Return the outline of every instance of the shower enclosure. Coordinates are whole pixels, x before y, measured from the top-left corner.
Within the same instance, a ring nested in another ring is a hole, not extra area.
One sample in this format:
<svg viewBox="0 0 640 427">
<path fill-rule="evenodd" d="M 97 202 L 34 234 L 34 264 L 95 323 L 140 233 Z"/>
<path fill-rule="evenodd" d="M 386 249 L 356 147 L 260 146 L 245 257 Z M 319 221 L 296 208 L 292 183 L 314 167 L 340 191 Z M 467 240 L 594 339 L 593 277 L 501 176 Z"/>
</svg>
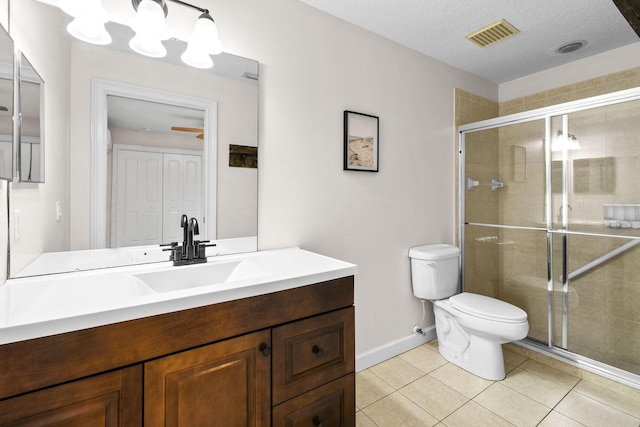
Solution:
<svg viewBox="0 0 640 427">
<path fill-rule="evenodd" d="M 528 313 L 530 329 L 525 345 L 552 354 L 636 387 L 640 385 L 640 93 L 640 88 L 459 126 L 459 243 L 462 253 L 462 282 L 464 290 L 498 298 L 520 307 Z"/>
</svg>

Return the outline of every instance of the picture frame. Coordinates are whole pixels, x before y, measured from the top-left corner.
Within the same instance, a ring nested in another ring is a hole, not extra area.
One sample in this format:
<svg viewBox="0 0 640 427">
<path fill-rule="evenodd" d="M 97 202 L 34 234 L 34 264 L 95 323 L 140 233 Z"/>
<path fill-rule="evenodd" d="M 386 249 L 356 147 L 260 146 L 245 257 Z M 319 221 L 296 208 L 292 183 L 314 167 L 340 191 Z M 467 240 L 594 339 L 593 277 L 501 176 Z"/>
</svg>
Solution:
<svg viewBox="0 0 640 427">
<path fill-rule="evenodd" d="M 379 171 L 379 117 L 371 115 L 345 110 L 344 113 L 344 146 L 343 169 L 347 170 L 377 172 Z"/>
</svg>

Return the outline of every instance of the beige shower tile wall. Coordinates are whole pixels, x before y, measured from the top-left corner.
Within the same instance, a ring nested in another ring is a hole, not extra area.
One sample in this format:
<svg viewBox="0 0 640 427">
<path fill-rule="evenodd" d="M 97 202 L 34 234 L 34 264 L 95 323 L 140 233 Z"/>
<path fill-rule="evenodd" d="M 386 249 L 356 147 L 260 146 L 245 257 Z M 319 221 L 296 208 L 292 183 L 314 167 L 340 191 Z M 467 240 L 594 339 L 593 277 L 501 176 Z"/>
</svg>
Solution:
<svg viewBox="0 0 640 427">
<path fill-rule="evenodd" d="M 544 227 L 546 222 L 545 209 L 545 154 L 544 147 L 545 127 L 544 120 L 536 120 L 536 121 L 500 127 L 498 140 L 500 180 L 506 185 L 497 192 L 499 199 L 499 208 L 500 223 L 509 225 L 533 227 Z M 516 163 L 516 151 L 520 157 L 524 157 L 524 165 Z"/>
<path fill-rule="evenodd" d="M 573 101 L 626 89 L 634 88 L 640 86 L 640 67 L 584 81 L 515 99 L 502 102 L 499 105 L 499 115 L 502 116 L 558 104 Z"/>
<path fill-rule="evenodd" d="M 455 116 L 456 126 L 475 122 L 496 117 L 499 112 L 499 107 L 498 103 L 455 87 Z"/>
<path fill-rule="evenodd" d="M 487 235 L 486 230 L 470 228 L 465 235 L 469 246 L 466 251 L 465 268 L 466 275 L 473 278 L 475 292 L 487 295 L 494 295 L 498 290 L 499 276 L 499 270 L 498 266 L 499 256 L 497 245 L 485 245 L 482 251 L 476 250 L 474 243 L 478 239 Z M 466 175 L 482 182 L 490 181 L 492 175 L 497 176 L 499 163 L 498 147 L 491 143 L 491 139 L 495 140 L 498 136 L 496 130 L 485 133 L 471 140 L 468 144 L 471 154 L 467 153 Z M 496 117 L 498 113 L 498 103 L 459 89 L 455 89 L 455 122 L 456 128 L 460 125 Z M 478 216 L 476 220 L 483 219 L 490 222 L 496 222 L 498 218 L 498 211 L 497 194 L 492 198 L 483 197 L 487 192 L 479 192 L 480 188 L 475 188 L 471 191 L 465 193 L 467 207 L 471 205 Z M 454 153 L 457 172 L 458 153 L 456 149 Z M 454 129 L 455 147 L 457 148 L 457 133 Z M 455 178 L 456 184 L 454 188 L 458 189 L 456 173 Z M 456 202 L 456 219 L 458 211 Z"/>
</svg>

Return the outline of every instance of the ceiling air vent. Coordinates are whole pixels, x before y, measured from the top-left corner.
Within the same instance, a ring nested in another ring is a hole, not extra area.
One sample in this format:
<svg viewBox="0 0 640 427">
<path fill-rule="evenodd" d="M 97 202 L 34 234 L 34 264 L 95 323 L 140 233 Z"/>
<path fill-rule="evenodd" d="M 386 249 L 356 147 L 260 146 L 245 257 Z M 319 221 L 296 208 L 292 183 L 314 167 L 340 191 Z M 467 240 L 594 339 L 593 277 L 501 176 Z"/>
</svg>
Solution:
<svg viewBox="0 0 640 427">
<path fill-rule="evenodd" d="M 519 33 L 519 30 L 505 20 L 502 19 L 482 28 L 466 36 L 466 38 L 481 47 L 485 47 Z"/>
</svg>

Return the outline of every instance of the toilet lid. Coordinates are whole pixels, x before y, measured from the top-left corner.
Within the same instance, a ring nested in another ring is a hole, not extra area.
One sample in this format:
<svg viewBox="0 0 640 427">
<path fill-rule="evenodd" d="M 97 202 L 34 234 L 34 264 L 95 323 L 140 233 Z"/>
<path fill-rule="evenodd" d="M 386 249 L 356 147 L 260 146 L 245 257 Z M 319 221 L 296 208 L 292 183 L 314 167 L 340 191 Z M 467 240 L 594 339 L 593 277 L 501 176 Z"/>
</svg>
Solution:
<svg viewBox="0 0 640 427">
<path fill-rule="evenodd" d="M 527 313 L 523 310 L 509 303 L 493 298 L 482 295 L 464 292 L 453 296 L 448 299 L 454 308 L 472 315 L 484 318 L 510 322 L 522 322 L 527 321 Z"/>
</svg>

